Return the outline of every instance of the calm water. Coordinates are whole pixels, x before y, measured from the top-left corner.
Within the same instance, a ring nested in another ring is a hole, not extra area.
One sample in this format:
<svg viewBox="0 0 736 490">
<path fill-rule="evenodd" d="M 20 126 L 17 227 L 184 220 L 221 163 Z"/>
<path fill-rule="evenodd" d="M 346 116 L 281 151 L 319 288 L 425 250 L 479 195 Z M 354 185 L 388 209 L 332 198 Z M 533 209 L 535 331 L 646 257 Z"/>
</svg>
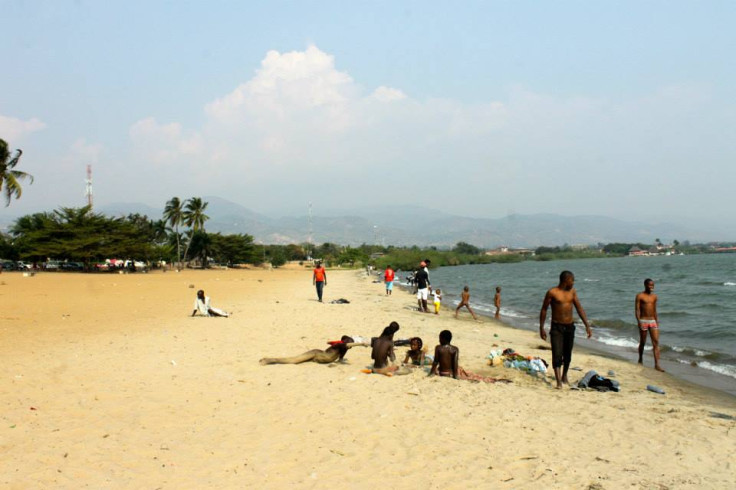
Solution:
<svg viewBox="0 0 736 490">
<path fill-rule="evenodd" d="M 502 286 L 502 321 L 518 327 L 538 329 L 539 310 L 546 290 L 557 285 L 560 271 L 567 269 L 575 273 L 578 295 L 585 310 L 594 327 L 594 346 L 635 361 L 637 357 L 638 333 L 634 312 L 634 296 L 643 290 L 643 280 L 650 277 L 656 282 L 655 293 L 659 295 L 660 343 L 665 369 L 679 376 L 736 394 L 736 254 L 710 254 L 705 255 L 641 257 L 476 265 L 438 268 L 430 272 L 432 286 L 442 288 L 444 303 L 448 306 L 457 304 L 462 287 L 467 284 L 471 293 L 471 304 L 477 313 L 489 315 L 495 310 L 492 306 L 496 286 Z M 654 365 L 649 341 L 644 360 L 646 366 Z M 584 328 L 578 328 L 578 335 L 584 334 Z"/>
</svg>

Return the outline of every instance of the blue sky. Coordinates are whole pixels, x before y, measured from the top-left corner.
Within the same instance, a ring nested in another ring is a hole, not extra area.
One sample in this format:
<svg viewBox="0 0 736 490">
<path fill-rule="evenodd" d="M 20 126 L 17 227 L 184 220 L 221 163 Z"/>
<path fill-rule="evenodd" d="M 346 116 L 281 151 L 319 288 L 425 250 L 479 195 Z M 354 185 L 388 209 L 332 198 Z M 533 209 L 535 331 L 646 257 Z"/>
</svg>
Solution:
<svg viewBox="0 0 736 490">
<path fill-rule="evenodd" d="M 0 44 L 0 137 L 25 152 L 20 166 L 37 178 L 4 213 L 18 214 L 84 204 L 85 165 L 92 163 L 96 203 L 139 202 L 162 208 L 168 198 L 216 195 L 269 215 L 304 213 L 310 200 L 315 211 L 394 203 L 419 205 L 470 216 L 501 217 L 509 213 L 596 214 L 634 220 L 671 220 L 688 224 L 716 221 L 734 225 L 736 157 L 736 65 L 733 61 L 736 2 L 431 2 L 123 2 L 2 0 L 3 40 Z"/>
</svg>

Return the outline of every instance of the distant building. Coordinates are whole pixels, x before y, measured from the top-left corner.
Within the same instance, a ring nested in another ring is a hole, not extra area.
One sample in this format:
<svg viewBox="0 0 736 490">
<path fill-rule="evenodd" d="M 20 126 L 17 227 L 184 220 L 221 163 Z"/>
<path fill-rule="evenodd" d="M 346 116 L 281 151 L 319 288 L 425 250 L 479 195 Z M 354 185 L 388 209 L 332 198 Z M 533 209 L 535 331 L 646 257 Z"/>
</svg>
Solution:
<svg viewBox="0 0 736 490">
<path fill-rule="evenodd" d="M 500 255 L 509 255 L 511 254 L 518 255 L 535 256 L 535 251 L 531 249 L 521 248 L 511 248 L 507 246 L 502 246 L 500 247 L 486 251 L 485 255 L 493 256 Z"/>
</svg>

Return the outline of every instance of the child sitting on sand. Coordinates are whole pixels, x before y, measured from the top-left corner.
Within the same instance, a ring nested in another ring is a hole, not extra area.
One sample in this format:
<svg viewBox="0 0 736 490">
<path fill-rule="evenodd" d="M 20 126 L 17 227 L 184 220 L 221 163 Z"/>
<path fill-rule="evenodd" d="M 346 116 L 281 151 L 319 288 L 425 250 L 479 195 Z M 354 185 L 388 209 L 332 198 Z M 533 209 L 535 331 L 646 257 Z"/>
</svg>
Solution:
<svg viewBox="0 0 736 490">
<path fill-rule="evenodd" d="M 426 348 L 424 348 L 422 339 L 418 337 L 414 337 L 410 339 L 410 350 L 407 351 L 406 356 L 403 363 L 412 367 L 421 366 L 432 362 L 426 357 Z"/>
<path fill-rule="evenodd" d="M 459 349 L 455 346 L 451 345 L 452 333 L 448 330 L 444 330 L 439 334 L 440 345 L 436 345 L 434 360 L 428 376 L 438 374 L 441 376 L 451 377 L 462 380 L 481 381 L 488 383 L 493 383 L 498 381 L 505 382 L 510 382 L 509 380 L 486 377 L 464 370 L 459 364 Z"/>
</svg>

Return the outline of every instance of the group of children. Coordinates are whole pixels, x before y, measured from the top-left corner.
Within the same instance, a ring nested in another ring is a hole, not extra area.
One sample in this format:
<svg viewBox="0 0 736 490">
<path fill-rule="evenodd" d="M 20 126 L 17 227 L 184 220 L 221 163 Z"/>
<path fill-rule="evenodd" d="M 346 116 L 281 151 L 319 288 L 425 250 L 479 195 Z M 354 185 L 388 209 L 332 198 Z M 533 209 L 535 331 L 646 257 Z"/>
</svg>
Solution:
<svg viewBox="0 0 736 490">
<path fill-rule="evenodd" d="M 461 294 L 461 299 L 455 311 L 455 318 L 457 318 L 459 311 L 462 307 L 466 307 L 475 321 L 479 320 L 469 304 L 470 298 L 469 286 L 465 285 Z M 432 291 L 434 307 L 434 312 L 438 315 L 441 308 L 442 294 L 441 289 L 437 288 Z M 495 315 L 496 320 L 500 317 L 501 299 L 501 287 L 497 285 L 494 297 Z"/>
<path fill-rule="evenodd" d="M 278 364 L 298 364 L 310 361 L 325 364 L 337 361 L 343 362 L 346 354 L 349 349 L 356 346 L 372 347 L 371 357 L 374 362 L 372 367 L 361 371 L 367 373 L 382 374 L 388 376 L 408 374 L 412 372 L 411 369 L 431 364 L 429 375 L 436 375 L 465 380 L 480 381 L 491 383 L 498 381 L 509 381 L 494 378 L 481 376 L 467 371 L 459 366 L 459 349 L 451 343 L 453 334 L 448 330 L 443 330 L 439 335 L 439 344 L 435 347 L 434 356 L 428 355 L 421 337 L 413 337 L 408 340 L 394 340 L 394 335 L 400 328 L 398 323 L 394 321 L 384 329 L 380 336 L 372 338 L 369 342 L 356 342 L 354 337 L 343 336 L 340 341 L 327 342 L 331 345 L 326 350 L 314 349 L 293 357 L 275 358 L 262 358 L 259 363 L 263 365 Z M 397 364 L 394 348 L 408 343 L 410 347 L 402 364 Z"/>
</svg>

